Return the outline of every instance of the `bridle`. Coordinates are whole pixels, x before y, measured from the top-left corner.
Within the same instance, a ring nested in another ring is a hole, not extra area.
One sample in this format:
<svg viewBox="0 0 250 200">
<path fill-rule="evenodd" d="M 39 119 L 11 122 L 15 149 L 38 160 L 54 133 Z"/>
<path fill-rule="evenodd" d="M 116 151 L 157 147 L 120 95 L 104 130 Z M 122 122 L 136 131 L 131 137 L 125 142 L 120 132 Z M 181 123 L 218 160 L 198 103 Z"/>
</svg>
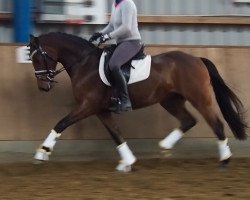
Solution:
<svg viewBox="0 0 250 200">
<path fill-rule="evenodd" d="M 44 70 L 35 70 L 35 75 L 37 79 L 50 82 L 56 82 L 53 80 L 56 75 L 60 73 L 61 69 L 59 70 L 54 70 L 50 69 L 49 65 L 48 64 L 47 58 L 51 59 L 53 62 L 57 63 L 57 61 L 53 58 L 47 54 L 47 52 L 43 50 L 41 46 L 38 47 L 40 48 L 35 49 L 30 55 L 30 60 L 32 61 L 34 56 L 38 53 L 40 52 L 41 53 L 43 57 L 43 61 L 46 69 Z M 62 72 L 64 70 L 63 68 Z M 44 78 L 45 76 L 45 80 Z"/>
<path fill-rule="evenodd" d="M 41 46 L 40 46 L 32 52 L 29 57 L 32 62 L 34 55 L 40 52 L 41 53 L 43 57 L 43 61 L 45 65 L 46 70 L 35 70 L 35 75 L 37 79 L 50 83 L 56 83 L 58 82 L 54 81 L 54 77 L 56 76 L 65 70 L 70 68 L 73 66 L 65 67 L 63 67 L 57 70 L 52 70 L 48 65 L 47 58 L 51 59 L 51 60 L 56 63 L 59 61 L 56 61 L 53 57 L 49 56 L 47 52 L 43 50 Z M 85 56 L 85 60 L 94 52 L 97 50 L 95 49 L 91 51 Z M 97 47 L 99 47 L 101 43 L 99 43 Z M 79 62 L 75 62 L 77 63 L 73 65 L 74 66 Z M 82 59 L 79 60 L 82 61 Z M 44 78 L 45 76 L 45 80 Z"/>
</svg>

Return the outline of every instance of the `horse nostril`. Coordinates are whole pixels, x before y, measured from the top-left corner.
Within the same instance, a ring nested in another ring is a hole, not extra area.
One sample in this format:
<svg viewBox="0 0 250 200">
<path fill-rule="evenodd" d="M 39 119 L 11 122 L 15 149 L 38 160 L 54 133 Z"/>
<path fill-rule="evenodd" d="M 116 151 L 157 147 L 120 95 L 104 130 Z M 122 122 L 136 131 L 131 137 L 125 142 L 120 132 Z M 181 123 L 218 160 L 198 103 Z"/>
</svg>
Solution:
<svg viewBox="0 0 250 200">
<path fill-rule="evenodd" d="M 39 87 L 38 89 L 43 92 L 47 92 L 51 89 L 47 88 L 43 88 Z"/>
<path fill-rule="evenodd" d="M 50 91 L 51 88 L 48 84 L 45 88 L 44 84 L 43 86 L 41 85 L 37 87 L 39 88 L 38 89 L 43 92 L 47 92 Z"/>
</svg>

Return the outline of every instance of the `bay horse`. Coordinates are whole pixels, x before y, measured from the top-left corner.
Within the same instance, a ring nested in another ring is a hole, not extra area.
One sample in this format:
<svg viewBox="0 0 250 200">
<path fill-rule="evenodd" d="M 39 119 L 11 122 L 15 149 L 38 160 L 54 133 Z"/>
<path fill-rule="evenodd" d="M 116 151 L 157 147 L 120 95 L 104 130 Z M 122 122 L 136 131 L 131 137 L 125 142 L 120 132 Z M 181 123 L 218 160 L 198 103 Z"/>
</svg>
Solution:
<svg viewBox="0 0 250 200">
<path fill-rule="evenodd" d="M 198 110 L 212 129 L 218 140 L 220 162 L 227 163 L 232 155 L 224 131 L 223 124 L 215 110 L 215 103 L 212 97 L 214 92 L 217 102 L 224 118 L 236 138 L 240 140 L 247 139 L 246 129 L 247 125 L 244 121 L 244 108 L 242 103 L 236 95 L 226 84 L 218 72 L 215 66 L 209 59 L 197 57 L 191 55 L 180 51 L 172 51 L 153 56 L 152 55 L 150 76 L 145 80 L 129 85 L 129 93 L 132 103 L 133 110 L 159 103 L 163 108 L 179 120 L 180 126 L 172 131 L 168 136 L 159 142 L 159 146 L 164 149 L 171 149 L 176 143 L 190 129 L 196 125 L 196 120 L 186 108 L 185 103 L 186 101 L 190 102 L 192 106 Z M 132 166 L 136 160 L 136 158 L 126 142 L 121 135 L 119 128 L 114 122 L 112 114 L 108 110 L 110 98 L 112 93 L 112 88 L 104 84 L 101 80 L 98 72 L 99 62 L 103 50 L 95 45 L 80 37 L 64 33 L 50 33 L 36 37 L 30 34 L 30 58 L 34 67 L 38 88 L 43 91 L 48 91 L 52 89 L 54 85 L 54 77 L 65 69 L 71 80 L 73 92 L 77 105 L 75 109 L 65 117 L 58 122 L 36 152 L 34 158 L 43 161 L 49 160 L 49 157 L 57 140 L 65 129 L 76 122 L 95 114 L 101 121 L 108 131 L 116 144 L 121 160 L 116 169 L 125 172 L 130 171 Z M 59 61 L 64 68 L 57 70 L 56 66 Z"/>
</svg>

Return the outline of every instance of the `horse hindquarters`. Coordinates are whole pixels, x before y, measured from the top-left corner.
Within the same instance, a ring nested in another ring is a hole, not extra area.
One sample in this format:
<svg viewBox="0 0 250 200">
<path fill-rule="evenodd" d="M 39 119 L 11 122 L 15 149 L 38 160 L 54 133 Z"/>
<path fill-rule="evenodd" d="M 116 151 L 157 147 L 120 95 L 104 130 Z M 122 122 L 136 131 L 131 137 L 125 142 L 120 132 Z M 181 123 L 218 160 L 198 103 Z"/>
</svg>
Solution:
<svg viewBox="0 0 250 200">
<path fill-rule="evenodd" d="M 178 98 L 171 98 L 163 103 L 160 104 L 169 111 L 173 115 L 179 119 L 181 123 L 180 129 L 186 131 L 195 125 L 196 121 L 192 116 L 186 109 L 184 104 L 187 99 L 201 114 L 210 126 L 215 134 L 218 138 L 220 142 L 219 141 L 220 160 L 226 160 L 231 156 L 231 152 L 227 144 L 227 140 L 224 133 L 224 129 L 223 125 L 218 116 L 214 107 L 213 96 L 213 92 L 212 88 L 210 84 L 210 78 L 208 73 L 205 67 L 202 62 L 198 59 L 194 57 L 184 54 L 178 52 L 177 54 L 174 54 L 173 59 L 175 64 L 172 76 L 173 77 L 174 89 L 179 95 L 179 101 L 181 98 L 183 102 L 178 104 Z M 174 139 L 179 139 L 181 135 L 174 132 Z M 166 138 L 172 138 L 172 133 Z"/>
<path fill-rule="evenodd" d="M 224 162 L 228 162 L 228 161 L 232 154 L 228 145 L 228 140 L 225 135 L 224 130 L 224 126 L 221 120 L 220 120 L 215 108 L 215 103 L 213 99 L 213 87 L 211 87 L 210 78 L 210 77 L 206 70 L 202 70 L 204 69 L 202 65 L 197 65 L 198 69 L 197 70 L 196 79 L 198 80 L 199 84 L 196 83 L 197 87 L 193 88 L 193 92 L 192 96 L 188 99 L 193 106 L 197 109 L 212 129 L 214 133 L 217 137 L 219 141 L 218 143 L 219 151 L 220 161 Z M 203 71 L 199 71 L 199 66 L 201 70 Z"/>
<path fill-rule="evenodd" d="M 219 118 L 214 108 L 212 95 L 211 94 L 214 90 L 216 100 L 223 115 L 225 119 L 233 133 L 236 138 L 241 140 L 246 139 L 245 129 L 246 125 L 243 119 L 242 112 L 243 106 L 241 102 L 237 96 L 233 92 L 225 83 L 221 76 L 219 74 L 214 64 L 210 60 L 203 58 L 201 58 L 208 71 L 209 76 L 210 80 L 210 85 L 206 84 L 200 88 L 199 95 L 204 98 L 199 98 L 199 101 L 195 101 L 195 99 L 192 99 L 191 103 L 202 115 L 213 130 L 219 140 L 218 144 L 219 148 L 220 159 L 223 163 L 227 163 L 232 154 L 228 145 L 228 139 L 225 137 L 223 124 Z"/>
<path fill-rule="evenodd" d="M 245 140 L 247 137 L 245 130 L 247 126 L 246 122 L 244 122 L 244 110 L 242 102 L 240 100 L 232 90 L 227 86 L 222 78 L 218 72 L 214 64 L 209 60 L 205 58 L 201 58 L 201 59 L 207 68 L 215 94 L 215 96 L 223 116 L 228 124 L 234 135 L 237 139 L 241 140 Z"/>
</svg>

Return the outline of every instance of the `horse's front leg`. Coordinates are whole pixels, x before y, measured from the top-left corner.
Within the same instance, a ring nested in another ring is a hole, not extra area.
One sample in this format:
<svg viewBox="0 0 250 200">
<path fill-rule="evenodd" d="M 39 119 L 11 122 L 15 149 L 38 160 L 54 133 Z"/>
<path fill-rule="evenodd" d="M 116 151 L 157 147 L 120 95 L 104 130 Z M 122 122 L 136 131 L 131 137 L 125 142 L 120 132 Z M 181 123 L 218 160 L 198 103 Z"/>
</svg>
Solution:
<svg viewBox="0 0 250 200">
<path fill-rule="evenodd" d="M 47 137 L 37 150 L 35 155 L 34 157 L 36 160 L 45 161 L 49 160 L 49 156 L 52 152 L 57 140 L 61 135 L 62 132 L 68 127 L 76 122 L 89 116 L 93 114 L 91 110 L 89 110 L 87 105 L 86 104 L 82 104 L 82 105 L 78 107 L 73 111 L 57 123 L 55 127 L 51 131 Z"/>
<path fill-rule="evenodd" d="M 98 114 L 97 115 L 98 117 L 104 125 L 110 134 L 117 145 L 117 149 L 121 159 L 117 167 L 116 166 L 116 170 L 123 172 L 127 172 L 131 171 L 131 165 L 135 163 L 136 159 L 132 152 L 125 141 L 120 134 L 120 131 L 118 127 L 114 121 L 111 114 L 112 113 L 106 112 Z"/>
</svg>

